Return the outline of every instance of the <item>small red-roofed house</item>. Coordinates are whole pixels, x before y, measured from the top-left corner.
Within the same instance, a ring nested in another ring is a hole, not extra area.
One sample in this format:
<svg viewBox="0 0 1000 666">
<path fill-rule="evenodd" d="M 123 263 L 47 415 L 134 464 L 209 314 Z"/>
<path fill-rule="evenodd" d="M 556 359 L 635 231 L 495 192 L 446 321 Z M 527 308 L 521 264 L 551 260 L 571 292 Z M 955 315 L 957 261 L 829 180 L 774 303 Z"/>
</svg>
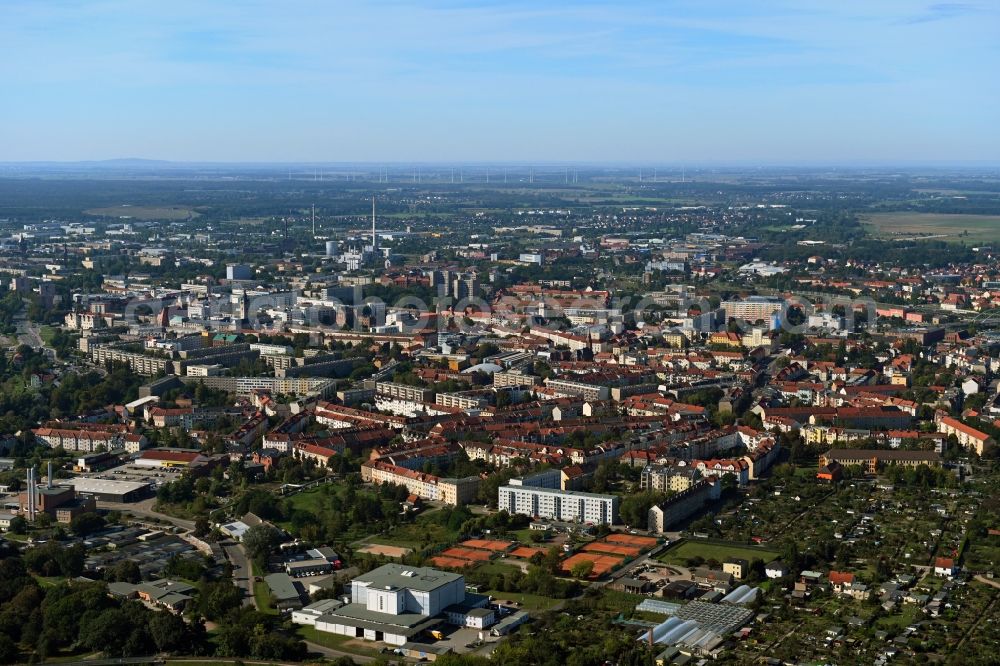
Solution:
<svg viewBox="0 0 1000 666">
<path fill-rule="evenodd" d="M 953 559 L 951 558 L 938 557 L 935 561 L 934 570 L 935 575 L 950 577 L 954 576 L 957 572 L 957 568 Z"/>
<path fill-rule="evenodd" d="M 842 593 L 845 585 L 853 584 L 855 577 L 853 573 L 845 572 L 840 572 L 831 570 L 829 573 L 829 579 L 834 592 L 838 594 Z"/>
</svg>

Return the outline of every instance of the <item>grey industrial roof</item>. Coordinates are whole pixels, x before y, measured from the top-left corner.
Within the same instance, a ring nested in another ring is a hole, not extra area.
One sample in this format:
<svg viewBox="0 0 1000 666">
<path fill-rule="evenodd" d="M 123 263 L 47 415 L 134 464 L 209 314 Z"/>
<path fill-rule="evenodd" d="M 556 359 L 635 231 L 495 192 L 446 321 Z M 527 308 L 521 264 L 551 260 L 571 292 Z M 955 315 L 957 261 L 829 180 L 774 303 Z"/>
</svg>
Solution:
<svg viewBox="0 0 1000 666">
<path fill-rule="evenodd" d="M 318 615 L 323 615 L 344 605 L 339 599 L 322 599 L 308 605 L 301 609 L 301 611 Z"/>
<path fill-rule="evenodd" d="M 130 596 L 136 592 L 138 586 L 125 582 L 113 582 L 108 584 L 109 593 L 116 596 Z"/>
<path fill-rule="evenodd" d="M 170 579 L 162 579 L 155 581 L 141 584 L 139 587 L 147 591 L 166 591 L 179 593 L 183 594 L 194 591 L 195 587 L 182 581 L 177 581 Z"/>
<path fill-rule="evenodd" d="M 349 604 L 330 613 L 322 615 L 316 619 L 317 624 L 324 623 L 342 624 L 407 637 L 415 636 L 426 630 L 441 624 L 443 620 L 438 617 L 429 618 L 416 614 L 394 615 L 369 611 L 361 604 Z M 401 617 L 412 623 L 405 625 L 397 624 Z"/>
<path fill-rule="evenodd" d="M 331 563 L 325 559 L 306 559 L 308 560 L 288 561 L 285 566 L 291 569 L 302 568 L 307 568 L 319 566 L 328 566 L 332 567 Z"/>
<path fill-rule="evenodd" d="M 640 579 L 628 577 L 622 577 L 617 580 L 617 584 L 626 587 L 643 587 L 649 584 L 649 582 Z"/>
<path fill-rule="evenodd" d="M 753 616 L 753 612 L 741 606 L 725 605 L 697 601 L 693 601 L 679 608 L 674 617 L 684 620 L 695 620 L 699 625 L 703 629 L 721 634 L 731 633 Z"/>
<path fill-rule="evenodd" d="M 176 593 L 169 593 L 157 599 L 157 602 L 166 606 L 173 606 L 184 601 L 191 599 L 191 597 L 187 595 Z"/>
<path fill-rule="evenodd" d="M 466 593 L 463 601 L 447 606 L 444 610 L 444 612 L 460 613 L 467 614 L 474 609 L 484 608 L 489 603 L 490 599 L 488 596 L 474 593 Z"/>
<path fill-rule="evenodd" d="M 291 578 L 286 573 L 275 573 L 264 576 L 265 581 L 274 595 L 279 600 L 298 599 L 300 596 Z"/>
<path fill-rule="evenodd" d="M 148 481 L 118 481 L 114 479 L 94 479 L 82 476 L 58 482 L 62 486 L 71 486 L 79 493 L 107 493 L 115 495 L 122 495 L 151 487 Z"/>
<path fill-rule="evenodd" d="M 365 604 L 351 603 L 332 611 L 329 615 L 339 618 L 347 618 L 377 623 L 388 626 L 394 626 L 402 628 L 415 626 L 427 620 L 428 616 L 413 612 L 396 614 L 386 613 L 369 610 Z"/>
<path fill-rule="evenodd" d="M 518 611 L 501 619 L 492 629 L 502 629 L 512 625 L 518 625 L 528 620 L 528 613 L 525 611 Z"/>
<path fill-rule="evenodd" d="M 406 588 L 419 591 L 430 592 L 450 583 L 463 580 L 463 576 L 426 567 L 415 567 L 389 563 L 354 579 L 353 582 L 367 583 L 371 587 L 385 588 L 387 587 Z"/>
</svg>

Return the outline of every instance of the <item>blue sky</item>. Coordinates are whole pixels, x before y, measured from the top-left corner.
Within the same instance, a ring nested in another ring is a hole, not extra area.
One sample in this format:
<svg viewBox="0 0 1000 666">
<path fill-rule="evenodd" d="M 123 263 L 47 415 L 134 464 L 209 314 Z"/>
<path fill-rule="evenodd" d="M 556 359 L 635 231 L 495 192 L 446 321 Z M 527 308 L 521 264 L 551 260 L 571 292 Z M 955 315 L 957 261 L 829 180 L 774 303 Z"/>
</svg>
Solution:
<svg viewBox="0 0 1000 666">
<path fill-rule="evenodd" d="M 903 0 L 809 0 L 505 2 L 476 1 L 406 2 L 143 0 L 0 0 L 0 161 L 101 159 L 127 157 L 199 161 L 547 161 L 679 163 L 907 163 L 1000 161 L 1000 4 L 995 1 L 934 3 Z"/>
</svg>

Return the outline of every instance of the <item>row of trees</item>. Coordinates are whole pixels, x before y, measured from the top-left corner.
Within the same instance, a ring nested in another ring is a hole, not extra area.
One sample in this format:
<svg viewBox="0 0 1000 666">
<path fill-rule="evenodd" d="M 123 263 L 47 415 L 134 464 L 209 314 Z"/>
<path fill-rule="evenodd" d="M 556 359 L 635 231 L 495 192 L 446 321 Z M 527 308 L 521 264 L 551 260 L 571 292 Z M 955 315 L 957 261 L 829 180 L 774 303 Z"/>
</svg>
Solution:
<svg viewBox="0 0 1000 666">
<path fill-rule="evenodd" d="M 68 653 L 101 652 L 110 657 L 133 657 L 161 653 L 278 660 L 302 660 L 306 655 L 305 644 L 290 634 L 277 616 L 264 614 L 244 606 L 240 590 L 227 579 L 211 579 L 203 562 L 175 558 L 168 564 L 168 573 L 199 581 L 196 596 L 185 612 L 186 618 L 164 611 L 153 611 L 137 601 L 120 601 L 110 596 L 105 582 L 78 582 L 75 578 L 82 574 L 85 550 L 78 544 L 68 547 L 54 541 L 19 553 L 9 548 L 0 554 L 0 650 L 0 663 L 16 663 Z M 142 580 L 137 564 L 125 559 L 104 572 L 106 580 L 136 583 Z M 204 623 L 206 619 L 220 625 L 213 646 L 207 639 Z M 64 579 L 53 585 L 41 586 L 34 576 Z"/>
<path fill-rule="evenodd" d="M 165 611 L 155 612 L 134 601 L 121 602 L 109 597 L 105 583 L 85 583 L 66 581 L 47 587 L 40 586 L 30 572 L 42 569 L 46 575 L 77 576 L 82 566 L 82 549 L 43 546 L 28 551 L 23 558 L 11 553 L 0 562 L 0 663 L 24 662 L 27 652 L 38 658 L 51 657 L 64 650 L 102 652 L 110 656 L 129 656 L 150 655 L 158 652 L 196 654 L 204 648 L 204 627 L 200 622 L 186 623 L 179 617 Z M 59 552 L 69 553 L 61 558 Z"/>
</svg>

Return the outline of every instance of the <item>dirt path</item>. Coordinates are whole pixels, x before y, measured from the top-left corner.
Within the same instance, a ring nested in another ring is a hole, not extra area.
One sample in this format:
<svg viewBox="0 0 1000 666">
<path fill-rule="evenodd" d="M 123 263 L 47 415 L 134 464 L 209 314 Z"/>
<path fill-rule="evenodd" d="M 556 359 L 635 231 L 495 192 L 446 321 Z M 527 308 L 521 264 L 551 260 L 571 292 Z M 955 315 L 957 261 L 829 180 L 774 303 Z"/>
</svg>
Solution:
<svg viewBox="0 0 1000 666">
<path fill-rule="evenodd" d="M 975 576 L 975 580 L 986 584 L 997 589 L 1000 589 L 1000 582 L 987 578 L 980 574 Z"/>
</svg>

